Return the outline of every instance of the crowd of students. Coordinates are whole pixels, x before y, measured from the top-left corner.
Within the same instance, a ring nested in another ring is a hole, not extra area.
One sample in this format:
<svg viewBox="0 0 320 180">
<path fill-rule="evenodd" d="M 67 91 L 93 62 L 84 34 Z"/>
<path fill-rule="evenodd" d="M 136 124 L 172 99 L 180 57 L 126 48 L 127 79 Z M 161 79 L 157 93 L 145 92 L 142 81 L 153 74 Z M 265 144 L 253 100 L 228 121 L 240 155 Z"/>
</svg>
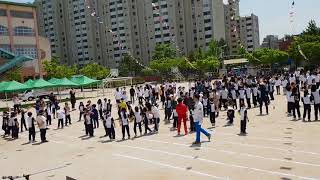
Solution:
<svg viewBox="0 0 320 180">
<path fill-rule="evenodd" d="M 184 127 L 184 136 L 191 132 L 196 132 L 196 137 L 195 144 L 199 144 L 201 131 L 210 141 L 211 135 L 207 130 L 202 128 L 204 117 L 207 117 L 212 127 L 215 127 L 217 117 L 219 117 L 219 113 L 226 112 L 227 116 L 227 121 L 226 126 L 232 126 L 234 122 L 236 112 L 239 112 L 240 122 L 240 132 L 243 136 L 247 133 L 246 129 L 248 120 L 248 109 L 259 107 L 260 114 L 263 114 L 263 105 L 265 108 L 265 112 L 268 116 L 270 102 L 274 100 L 274 93 L 286 95 L 287 103 L 287 114 L 295 119 L 301 118 L 300 107 L 301 101 L 304 107 L 303 120 L 311 120 L 311 105 L 314 105 L 314 110 L 315 120 L 318 120 L 318 112 L 320 112 L 320 92 L 319 88 L 320 82 L 318 74 L 307 72 L 305 73 L 297 71 L 292 73 L 276 74 L 269 76 L 259 76 L 225 77 L 221 80 L 207 81 L 206 80 L 189 82 L 187 87 L 181 86 L 177 87 L 177 83 L 173 83 L 165 82 L 161 85 L 155 84 L 153 85 L 149 84 L 132 87 L 127 90 L 126 87 L 116 89 L 114 96 L 116 102 L 113 106 L 111 99 L 99 99 L 95 105 L 90 100 L 85 104 L 81 101 L 78 108 L 79 114 L 78 122 L 83 120 L 86 135 L 93 138 L 95 129 L 99 128 L 102 122 L 106 135 L 113 141 L 116 137 L 116 120 L 119 120 L 119 126 L 121 127 L 122 139 L 131 138 L 131 125 L 135 136 L 151 133 L 156 133 L 159 131 L 161 113 L 160 108 L 162 107 L 164 114 L 164 123 L 172 123 L 172 129 L 177 131 L 177 135 L 180 135 L 181 123 Z M 18 138 L 19 130 L 19 123 L 16 114 L 21 113 L 21 132 L 25 129 L 29 131 L 29 142 L 35 141 L 35 124 L 39 126 L 41 137 L 41 141 L 46 143 L 46 127 L 51 125 L 52 119 L 57 119 L 58 123 L 57 128 L 63 128 L 72 124 L 71 112 L 75 107 L 75 97 L 73 93 L 72 104 L 71 109 L 68 103 L 65 103 L 63 108 L 55 97 L 51 95 L 47 104 L 42 100 L 37 101 L 35 106 L 36 114 L 36 118 L 33 118 L 33 114 L 15 106 L 14 110 L 10 115 L 6 112 L 3 113 L 3 123 L 2 127 L 5 136 L 10 135 L 14 138 Z M 112 113 L 116 108 L 117 117 L 113 117 Z M 303 97 L 299 96 L 303 91 Z"/>
</svg>

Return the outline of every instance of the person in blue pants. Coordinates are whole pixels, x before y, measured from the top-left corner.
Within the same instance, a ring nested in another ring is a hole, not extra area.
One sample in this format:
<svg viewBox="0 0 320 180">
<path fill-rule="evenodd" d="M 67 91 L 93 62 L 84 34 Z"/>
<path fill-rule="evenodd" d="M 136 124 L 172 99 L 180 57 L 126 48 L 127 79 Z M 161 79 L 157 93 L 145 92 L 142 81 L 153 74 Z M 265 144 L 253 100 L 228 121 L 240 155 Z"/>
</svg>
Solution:
<svg viewBox="0 0 320 180">
<path fill-rule="evenodd" d="M 206 130 L 201 127 L 201 125 L 203 121 L 203 106 L 201 102 L 199 100 L 200 97 L 197 93 L 194 97 L 195 104 L 194 109 L 194 116 L 193 114 L 195 126 L 196 132 L 196 141 L 192 144 L 196 145 L 200 145 L 201 143 L 200 138 L 200 134 L 201 132 L 207 136 L 209 141 L 210 141 L 211 137 L 211 134 L 206 131 Z"/>
</svg>

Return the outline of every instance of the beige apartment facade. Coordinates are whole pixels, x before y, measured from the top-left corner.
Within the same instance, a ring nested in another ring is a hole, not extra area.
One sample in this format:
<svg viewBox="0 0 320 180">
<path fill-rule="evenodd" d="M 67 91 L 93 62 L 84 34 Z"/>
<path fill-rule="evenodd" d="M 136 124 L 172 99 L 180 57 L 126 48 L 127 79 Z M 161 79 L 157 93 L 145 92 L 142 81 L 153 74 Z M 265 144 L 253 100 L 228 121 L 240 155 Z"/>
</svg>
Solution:
<svg viewBox="0 0 320 180">
<path fill-rule="evenodd" d="M 60 58 L 62 63 L 83 65 L 92 62 L 97 62 L 103 65 L 114 68 L 118 68 L 124 56 L 128 55 L 134 57 L 138 61 L 147 65 L 152 58 L 155 46 L 160 43 L 166 43 L 170 44 L 177 49 L 179 54 L 183 55 L 188 54 L 200 48 L 204 49 L 208 46 L 210 41 L 214 38 L 218 40 L 225 37 L 225 26 L 220 25 L 224 23 L 224 12 L 218 7 L 223 7 L 222 0 L 193 0 L 189 1 L 181 0 L 109 0 L 105 1 L 95 0 L 79 0 L 75 1 L 53 0 L 36 0 L 35 4 L 38 8 L 40 27 L 40 32 L 51 40 L 52 55 Z"/>
</svg>

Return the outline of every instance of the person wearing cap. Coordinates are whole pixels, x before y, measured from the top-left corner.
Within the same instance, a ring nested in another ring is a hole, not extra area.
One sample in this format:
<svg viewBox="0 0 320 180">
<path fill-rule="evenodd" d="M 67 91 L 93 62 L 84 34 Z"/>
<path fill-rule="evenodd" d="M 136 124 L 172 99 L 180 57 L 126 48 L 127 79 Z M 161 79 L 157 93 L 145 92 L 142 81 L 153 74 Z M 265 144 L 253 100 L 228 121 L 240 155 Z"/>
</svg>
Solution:
<svg viewBox="0 0 320 180">
<path fill-rule="evenodd" d="M 44 111 L 42 110 L 40 110 L 36 118 L 36 121 L 40 130 L 40 134 L 41 142 L 43 143 L 48 142 L 46 138 L 46 134 L 47 128 L 46 119 L 44 115 Z"/>
<path fill-rule="evenodd" d="M 177 131 L 179 136 L 180 134 L 181 121 L 182 122 L 183 122 L 185 134 L 186 135 L 188 134 L 187 127 L 187 123 L 186 125 L 187 120 L 187 116 L 188 108 L 183 102 L 182 98 L 178 98 L 178 105 L 176 107 L 176 111 L 178 115 L 178 124 Z"/>
<path fill-rule="evenodd" d="M 194 120 L 196 132 L 196 140 L 193 144 L 197 145 L 201 144 L 200 138 L 200 134 L 201 132 L 207 136 L 209 141 L 210 141 L 211 137 L 211 134 L 206 131 L 206 130 L 201 127 L 203 120 L 203 106 L 201 102 L 200 101 L 200 97 L 197 93 L 194 97 L 195 104 L 194 113 Z"/>
</svg>

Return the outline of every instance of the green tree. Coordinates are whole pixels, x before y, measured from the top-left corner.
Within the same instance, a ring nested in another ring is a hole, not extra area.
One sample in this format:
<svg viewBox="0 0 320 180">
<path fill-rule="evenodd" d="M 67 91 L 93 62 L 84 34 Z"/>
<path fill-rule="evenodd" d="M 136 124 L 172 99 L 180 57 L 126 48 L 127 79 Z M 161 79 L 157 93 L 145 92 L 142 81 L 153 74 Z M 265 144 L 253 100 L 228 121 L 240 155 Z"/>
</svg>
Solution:
<svg viewBox="0 0 320 180">
<path fill-rule="evenodd" d="M 250 63 L 262 65 L 270 65 L 270 66 L 276 63 L 281 64 L 286 64 L 288 61 L 288 53 L 283 51 L 273 49 L 269 49 L 263 48 L 264 49 L 259 49 L 255 51 L 251 54 L 248 54 L 247 56 L 250 62 Z"/>
<path fill-rule="evenodd" d="M 219 57 L 221 52 L 221 47 L 219 46 L 219 42 L 214 39 L 212 39 L 209 44 L 208 51 L 206 52 L 206 56 L 214 56 Z"/>
<path fill-rule="evenodd" d="M 75 65 L 70 67 L 59 63 L 59 59 L 57 57 L 53 57 L 49 62 L 49 60 L 45 60 L 43 63 L 43 67 L 46 73 L 46 76 L 49 78 L 62 78 L 66 77 L 68 78 L 76 74 L 77 70 L 77 68 Z"/>
<path fill-rule="evenodd" d="M 143 68 L 135 59 L 130 56 L 128 56 L 126 55 L 122 60 L 120 64 L 119 73 L 122 76 L 134 76 L 140 73 Z"/>
<path fill-rule="evenodd" d="M 320 35 L 320 28 L 318 27 L 317 26 L 315 21 L 313 20 L 311 20 L 308 24 L 308 28 L 307 26 L 306 30 L 304 30 L 302 34 L 305 35 Z"/>
<path fill-rule="evenodd" d="M 170 44 L 166 44 L 162 43 L 163 44 L 157 44 L 153 53 L 154 54 L 152 58 L 152 60 L 158 60 L 166 58 L 172 59 L 176 57 L 177 57 L 176 51 Z"/>
<path fill-rule="evenodd" d="M 79 70 L 79 72 L 83 75 L 87 76 L 91 78 L 98 79 L 102 79 L 106 78 L 110 73 L 110 70 L 96 63 L 91 63 L 84 66 L 84 67 Z"/>
<path fill-rule="evenodd" d="M 12 69 L 6 73 L 6 78 L 10 81 L 21 81 L 22 75 L 21 75 L 22 73 L 21 68 L 14 68 L 16 69 Z"/>
<path fill-rule="evenodd" d="M 201 60 L 197 60 L 197 61 L 193 63 L 197 70 L 203 72 L 208 72 L 216 70 L 220 66 L 220 62 L 217 57 L 213 56 L 210 56 L 206 57 L 207 58 Z"/>
</svg>

